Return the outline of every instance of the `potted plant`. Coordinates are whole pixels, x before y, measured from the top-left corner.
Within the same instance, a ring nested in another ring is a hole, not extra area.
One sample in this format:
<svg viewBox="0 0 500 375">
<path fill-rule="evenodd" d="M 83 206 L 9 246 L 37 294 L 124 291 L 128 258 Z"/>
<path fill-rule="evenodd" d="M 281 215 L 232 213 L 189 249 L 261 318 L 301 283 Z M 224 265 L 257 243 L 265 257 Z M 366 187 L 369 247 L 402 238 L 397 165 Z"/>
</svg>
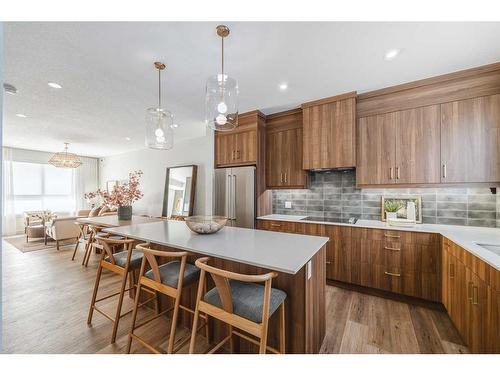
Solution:
<svg viewBox="0 0 500 375">
<path fill-rule="evenodd" d="M 118 215 L 118 220 L 131 220 L 132 216 L 132 203 L 142 198 L 144 194 L 139 190 L 140 180 L 143 173 L 141 170 L 129 173 L 129 177 L 128 182 L 114 186 L 113 190 L 110 192 L 99 189 L 97 192 L 101 197 L 104 203 L 109 207 L 117 207 Z"/>
<path fill-rule="evenodd" d="M 396 219 L 397 217 L 397 211 L 399 211 L 402 207 L 401 203 L 395 200 L 386 200 L 384 204 L 384 206 L 386 214 L 386 219 Z"/>
</svg>

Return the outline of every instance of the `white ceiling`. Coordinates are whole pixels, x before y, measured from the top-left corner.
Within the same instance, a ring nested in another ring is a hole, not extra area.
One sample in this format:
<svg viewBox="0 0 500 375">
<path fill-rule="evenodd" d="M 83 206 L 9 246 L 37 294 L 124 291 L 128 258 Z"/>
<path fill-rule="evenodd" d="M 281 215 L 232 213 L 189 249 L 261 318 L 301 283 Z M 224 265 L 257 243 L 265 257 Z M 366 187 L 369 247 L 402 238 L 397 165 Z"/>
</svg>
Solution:
<svg viewBox="0 0 500 375">
<path fill-rule="evenodd" d="M 163 90 L 164 102 L 177 118 L 176 141 L 205 135 L 204 114 L 204 85 L 209 76 L 218 72 L 220 65 L 220 40 L 215 33 L 216 22 L 114 23 L 38 23 L 5 23 L 5 81 L 17 87 L 18 95 L 5 95 L 4 144 L 8 146 L 48 151 L 62 150 L 64 141 L 71 142 L 70 151 L 89 156 L 106 156 L 144 147 L 144 109 L 155 105 L 157 98 L 157 74 L 152 65 L 153 61 L 160 60 L 167 64 Z M 240 82 L 240 112 L 261 108 L 265 114 L 294 107 L 302 102 L 355 90 L 362 92 L 476 66 L 500 61 L 500 23 L 385 23 L 227 22 L 232 34 L 226 41 L 226 72 Z M 400 48 L 404 51 L 394 61 L 384 61 L 384 52 L 391 48 Z M 61 90 L 50 89 L 46 82 L 57 82 L 63 86 Z M 280 92 L 277 86 L 282 82 L 288 82 L 288 91 Z M 16 113 L 26 114 L 28 118 L 17 118 Z"/>
</svg>

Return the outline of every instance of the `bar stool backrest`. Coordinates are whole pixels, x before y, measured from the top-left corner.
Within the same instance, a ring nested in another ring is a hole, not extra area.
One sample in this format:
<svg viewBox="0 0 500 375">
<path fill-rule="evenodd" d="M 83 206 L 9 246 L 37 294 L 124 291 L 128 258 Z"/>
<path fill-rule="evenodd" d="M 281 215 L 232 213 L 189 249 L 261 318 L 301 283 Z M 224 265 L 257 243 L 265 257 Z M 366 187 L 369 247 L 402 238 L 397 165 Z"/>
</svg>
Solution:
<svg viewBox="0 0 500 375">
<path fill-rule="evenodd" d="M 135 240 L 131 239 L 113 239 L 109 238 L 109 235 L 99 235 L 95 237 L 98 243 L 102 245 L 105 255 L 108 257 L 108 261 L 114 265 L 117 265 L 113 254 L 112 245 L 123 245 L 125 250 L 131 251 Z"/>
<path fill-rule="evenodd" d="M 188 252 L 184 251 L 167 251 L 151 249 L 149 243 L 143 243 L 136 246 L 136 249 L 142 251 L 144 256 L 143 263 L 146 261 L 149 265 L 153 273 L 153 280 L 156 282 L 161 283 L 161 279 L 159 266 L 157 258 L 180 258 L 180 266 L 179 275 L 183 275 L 184 273 Z M 179 277 L 178 285 L 178 289 L 182 288 L 182 279 L 183 278 Z M 145 267 L 141 266 L 141 276 L 144 271 Z"/>
<path fill-rule="evenodd" d="M 209 257 L 205 257 L 196 260 L 195 265 L 201 269 L 200 283 L 204 283 L 205 272 L 209 273 L 214 282 L 218 292 L 223 310 L 229 313 L 233 313 L 233 307 L 231 290 L 229 282 L 230 280 L 234 280 L 244 282 L 248 282 L 259 283 L 264 282 L 264 299 L 263 303 L 264 309 L 268 308 L 269 304 L 271 289 L 271 282 L 273 278 L 277 276 L 277 272 L 271 272 L 259 275 L 251 275 L 232 272 L 220 269 L 207 264 Z"/>
</svg>

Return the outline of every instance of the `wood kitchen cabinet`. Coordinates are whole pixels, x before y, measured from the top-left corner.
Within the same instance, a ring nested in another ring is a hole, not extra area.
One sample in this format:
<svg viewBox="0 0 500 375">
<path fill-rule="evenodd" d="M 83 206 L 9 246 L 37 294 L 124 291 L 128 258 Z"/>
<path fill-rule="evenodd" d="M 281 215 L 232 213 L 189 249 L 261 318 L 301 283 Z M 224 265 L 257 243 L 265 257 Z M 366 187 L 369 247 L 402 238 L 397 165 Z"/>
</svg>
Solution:
<svg viewBox="0 0 500 375">
<path fill-rule="evenodd" d="M 446 103 L 441 105 L 441 182 L 446 183 L 469 182 L 500 182 L 500 94 Z"/>
<path fill-rule="evenodd" d="M 440 109 L 438 105 L 424 107 L 364 117 L 358 119 L 358 136 L 357 185 L 423 184 L 440 183 Z"/>
<path fill-rule="evenodd" d="M 264 145 L 259 145 L 260 141 L 260 133 L 265 131 L 263 128 L 264 117 L 258 110 L 240 115 L 238 120 L 239 124 L 234 130 L 228 131 L 215 131 L 215 148 L 214 153 L 215 167 L 227 167 L 234 166 L 255 165 L 259 164 L 259 155 L 260 147 L 264 147 Z"/>
<path fill-rule="evenodd" d="M 266 121 L 266 185 L 268 189 L 285 188 L 298 188 L 302 189 L 307 187 L 307 176 L 302 167 L 302 113 L 301 109 L 293 110 L 274 114 L 267 116 Z"/>
<path fill-rule="evenodd" d="M 326 268 L 327 278 L 347 282 L 351 282 L 351 262 L 352 264 L 351 256 L 352 252 L 351 245 L 351 227 L 325 225 L 324 235 L 330 238 L 330 240 L 327 244 L 326 255 Z"/>
<path fill-rule="evenodd" d="M 314 169 L 355 167 L 356 163 L 356 92 L 351 92 L 346 94 L 302 104 L 303 120 L 303 169 Z"/>
<path fill-rule="evenodd" d="M 444 240 L 442 249 L 443 255 L 443 265 L 442 269 L 443 281 L 442 285 L 443 295 L 443 303 L 450 317 L 465 343 L 473 353 L 500 353 L 500 331 L 499 320 L 500 312 L 499 293 L 496 283 L 499 271 L 489 266 L 459 246 L 448 240 Z"/>
</svg>

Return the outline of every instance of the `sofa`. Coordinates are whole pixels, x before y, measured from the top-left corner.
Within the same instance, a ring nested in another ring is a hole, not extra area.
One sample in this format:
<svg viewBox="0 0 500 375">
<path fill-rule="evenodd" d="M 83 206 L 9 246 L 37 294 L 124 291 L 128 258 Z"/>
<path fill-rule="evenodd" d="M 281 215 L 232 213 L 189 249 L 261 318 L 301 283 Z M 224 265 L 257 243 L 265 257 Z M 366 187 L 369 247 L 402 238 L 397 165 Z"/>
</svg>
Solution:
<svg viewBox="0 0 500 375">
<path fill-rule="evenodd" d="M 63 240 L 75 239 L 75 243 L 78 239 L 80 234 L 80 229 L 76 222 L 77 218 L 87 217 L 91 214 L 91 210 L 81 210 L 77 212 L 77 216 L 61 217 L 57 217 L 52 219 L 45 223 L 45 244 L 47 244 L 47 240 L 49 237 L 56 241 L 56 247 L 59 251 L 59 242 Z M 107 212 L 99 212 L 98 216 L 117 215 L 116 211 L 109 211 Z"/>
</svg>

